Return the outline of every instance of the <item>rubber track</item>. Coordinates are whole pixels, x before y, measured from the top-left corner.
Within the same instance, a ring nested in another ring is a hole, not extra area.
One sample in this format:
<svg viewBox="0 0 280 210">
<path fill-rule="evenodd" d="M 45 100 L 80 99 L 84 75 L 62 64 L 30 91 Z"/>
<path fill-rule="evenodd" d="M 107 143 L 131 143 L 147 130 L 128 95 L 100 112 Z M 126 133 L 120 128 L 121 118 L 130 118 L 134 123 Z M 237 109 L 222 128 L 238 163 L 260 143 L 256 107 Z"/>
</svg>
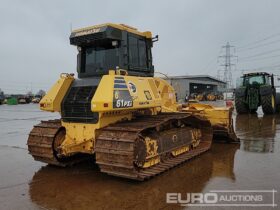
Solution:
<svg viewBox="0 0 280 210">
<path fill-rule="evenodd" d="M 209 123 L 208 127 L 206 126 L 202 127 L 204 135 L 203 138 L 198 147 L 176 157 L 167 156 L 161 159 L 161 163 L 146 169 L 139 168 L 134 165 L 134 151 L 135 147 L 134 144 L 140 132 L 148 128 L 153 128 L 161 125 L 171 120 L 175 120 L 187 118 L 194 119 L 194 117 L 189 114 L 163 114 L 161 115 L 145 117 L 124 123 L 117 123 L 111 126 L 101 129 L 101 132 L 96 141 L 96 145 L 95 149 L 96 153 L 96 161 L 102 172 L 106 173 L 110 175 L 143 181 L 143 180 L 148 179 L 164 172 L 210 149 L 212 141 L 212 129 L 209 122 L 202 118 L 196 117 L 196 126 L 200 122 L 201 124 L 205 124 Z"/>
</svg>

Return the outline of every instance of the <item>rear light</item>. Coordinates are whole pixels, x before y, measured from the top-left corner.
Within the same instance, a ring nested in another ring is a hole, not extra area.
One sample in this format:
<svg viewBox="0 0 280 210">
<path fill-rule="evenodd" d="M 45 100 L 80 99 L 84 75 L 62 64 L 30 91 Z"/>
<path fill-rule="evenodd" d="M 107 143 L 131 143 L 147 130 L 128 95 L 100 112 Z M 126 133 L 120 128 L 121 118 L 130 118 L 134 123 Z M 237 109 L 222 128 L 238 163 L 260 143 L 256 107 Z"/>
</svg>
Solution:
<svg viewBox="0 0 280 210">
<path fill-rule="evenodd" d="M 104 103 L 103 105 L 104 107 L 108 107 L 108 103 Z"/>
</svg>

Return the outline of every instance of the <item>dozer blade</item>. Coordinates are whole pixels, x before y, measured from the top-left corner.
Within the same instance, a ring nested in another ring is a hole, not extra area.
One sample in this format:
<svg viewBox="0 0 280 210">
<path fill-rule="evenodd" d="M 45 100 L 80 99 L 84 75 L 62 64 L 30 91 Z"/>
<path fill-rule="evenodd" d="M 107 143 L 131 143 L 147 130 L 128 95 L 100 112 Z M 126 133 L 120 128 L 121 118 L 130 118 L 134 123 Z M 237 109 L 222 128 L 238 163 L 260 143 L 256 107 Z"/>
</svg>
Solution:
<svg viewBox="0 0 280 210">
<path fill-rule="evenodd" d="M 236 135 L 234 131 L 232 115 L 233 111 L 233 108 L 223 107 L 215 107 L 211 105 L 205 104 L 195 103 L 191 103 L 187 105 L 183 105 L 182 111 L 189 112 L 194 113 L 192 114 L 197 114 L 206 118 L 210 121 L 213 129 L 213 132 L 214 140 L 219 141 L 225 141 L 229 143 L 239 143 L 239 140 Z"/>
</svg>

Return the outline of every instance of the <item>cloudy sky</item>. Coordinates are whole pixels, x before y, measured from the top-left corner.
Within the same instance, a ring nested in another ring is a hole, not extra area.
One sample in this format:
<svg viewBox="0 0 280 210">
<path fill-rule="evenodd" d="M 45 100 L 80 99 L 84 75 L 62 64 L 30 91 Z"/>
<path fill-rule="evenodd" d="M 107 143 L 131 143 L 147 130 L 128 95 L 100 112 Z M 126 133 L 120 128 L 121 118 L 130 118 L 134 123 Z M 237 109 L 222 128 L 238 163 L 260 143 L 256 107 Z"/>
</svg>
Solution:
<svg viewBox="0 0 280 210">
<path fill-rule="evenodd" d="M 136 27 L 141 31 L 149 30 L 159 35 L 160 41 L 156 43 L 153 52 L 155 69 L 169 75 L 177 75 L 208 74 L 217 77 L 217 71 L 221 69 L 222 59 L 219 64 L 216 58 L 224 53 L 220 47 L 228 42 L 236 48 L 235 53 L 239 60 L 234 71 L 234 75 L 240 74 L 241 70 L 259 69 L 272 71 L 279 74 L 280 64 L 280 1 L 264 0 L 180 0 L 166 1 L 162 0 L 154 1 L 146 0 L 136 1 L 128 0 L 108 1 L 82 0 L 78 1 L 66 0 L 50 0 L 46 1 L 30 0 L 0 0 L 0 88 L 7 93 L 24 93 L 31 89 L 35 92 L 40 88 L 47 89 L 55 82 L 61 72 L 76 72 L 76 48 L 69 44 L 71 25 L 73 29 L 107 22 L 124 23 Z"/>
</svg>

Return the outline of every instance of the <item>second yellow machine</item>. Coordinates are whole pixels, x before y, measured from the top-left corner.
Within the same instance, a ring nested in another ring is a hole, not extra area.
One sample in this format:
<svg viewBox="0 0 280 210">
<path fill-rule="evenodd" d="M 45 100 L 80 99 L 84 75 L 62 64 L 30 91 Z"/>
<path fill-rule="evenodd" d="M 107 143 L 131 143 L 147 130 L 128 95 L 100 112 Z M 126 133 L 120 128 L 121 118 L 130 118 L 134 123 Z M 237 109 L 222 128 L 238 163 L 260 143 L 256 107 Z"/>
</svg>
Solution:
<svg viewBox="0 0 280 210">
<path fill-rule="evenodd" d="M 222 134 L 227 137 L 234 135 L 231 122 L 231 113 L 229 109 L 215 109 L 204 105 L 188 107 L 183 107 L 177 103 L 174 89 L 165 80 L 154 77 L 154 69 L 151 50 L 153 43 L 158 37 L 152 37 L 151 32 L 140 32 L 136 29 L 122 24 L 104 24 L 73 31 L 70 37 L 70 43 L 78 48 L 77 64 L 78 80 L 72 74 L 62 74 L 59 79 L 40 102 L 40 108 L 45 111 L 58 112 L 62 115 L 60 120 L 43 121 L 39 124 L 35 125 L 28 138 L 28 149 L 35 160 L 58 166 L 65 166 L 74 164 L 82 160 L 81 154 L 95 155 L 96 161 L 102 172 L 112 175 L 131 179 L 142 180 L 149 178 L 165 171 L 209 149 L 211 145 L 213 136 Z"/>
</svg>

